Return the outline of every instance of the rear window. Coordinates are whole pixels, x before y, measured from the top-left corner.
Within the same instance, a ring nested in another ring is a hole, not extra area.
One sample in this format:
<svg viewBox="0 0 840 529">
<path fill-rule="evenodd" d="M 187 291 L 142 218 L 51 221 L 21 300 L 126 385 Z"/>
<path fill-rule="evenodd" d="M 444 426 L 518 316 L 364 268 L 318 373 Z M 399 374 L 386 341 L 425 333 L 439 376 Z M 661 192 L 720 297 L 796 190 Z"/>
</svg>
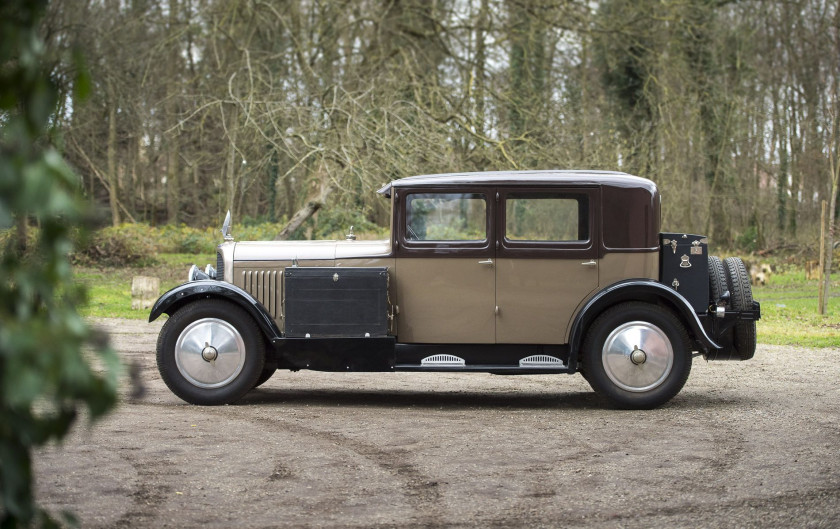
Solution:
<svg viewBox="0 0 840 529">
<path fill-rule="evenodd" d="M 505 216 L 505 236 L 508 241 L 555 242 L 584 241 L 589 240 L 588 225 L 588 199 L 585 195 L 563 194 L 534 194 L 512 193 L 507 196 Z"/>
</svg>

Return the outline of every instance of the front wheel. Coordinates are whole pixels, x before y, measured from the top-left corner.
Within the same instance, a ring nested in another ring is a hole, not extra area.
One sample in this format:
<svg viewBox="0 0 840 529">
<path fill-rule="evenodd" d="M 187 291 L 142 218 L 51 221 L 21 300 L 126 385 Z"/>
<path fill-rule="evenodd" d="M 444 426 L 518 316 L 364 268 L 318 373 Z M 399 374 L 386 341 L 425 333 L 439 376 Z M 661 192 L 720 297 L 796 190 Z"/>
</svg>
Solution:
<svg viewBox="0 0 840 529">
<path fill-rule="evenodd" d="M 273 376 L 277 369 L 275 365 L 266 364 L 257 380 L 254 385 L 252 389 L 254 389 L 260 386 L 269 380 Z"/>
<path fill-rule="evenodd" d="M 617 305 L 599 316 L 591 326 L 584 343 L 582 359 L 588 382 L 596 392 L 618 407 L 629 409 L 650 409 L 665 403 L 678 393 L 686 382 L 691 368 L 690 343 L 685 329 L 673 313 L 659 306 L 646 303 L 635 302 Z"/>
<path fill-rule="evenodd" d="M 265 357 L 265 344 L 260 331 L 251 317 L 240 308 L 226 301 L 210 299 L 194 302 L 180 309 L 169 318 L 161 330 L 157 345 L 157 365 L 164 383 L 180 398 L 192 404 L 207 405 L 229 404 L 239 399 L 252 389 L 263 372 Z"/>
</svg>

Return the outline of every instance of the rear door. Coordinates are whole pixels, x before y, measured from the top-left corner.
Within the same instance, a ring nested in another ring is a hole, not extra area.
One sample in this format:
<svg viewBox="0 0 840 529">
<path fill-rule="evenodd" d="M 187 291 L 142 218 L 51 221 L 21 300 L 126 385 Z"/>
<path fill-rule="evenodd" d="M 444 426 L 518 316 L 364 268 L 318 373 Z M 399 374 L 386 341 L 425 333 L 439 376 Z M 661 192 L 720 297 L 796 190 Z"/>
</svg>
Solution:
<svg viewBox="0 0 840 529">
<path fill-rule="evenodd" d="M 597 288 L 599 267 L 597 236 L 599 232 L 598 197 L 599 189 L 595 187 L 580 187 L 559 190 L 555 188 L 535 189 L 499 188 L 496 217 L 498 250 L 496 264 L 496 325 L 495 338 L 497 343 L 540 344 L 561 344 L 567 342 L 568 327 L 578 307 Z"/>
</svg>

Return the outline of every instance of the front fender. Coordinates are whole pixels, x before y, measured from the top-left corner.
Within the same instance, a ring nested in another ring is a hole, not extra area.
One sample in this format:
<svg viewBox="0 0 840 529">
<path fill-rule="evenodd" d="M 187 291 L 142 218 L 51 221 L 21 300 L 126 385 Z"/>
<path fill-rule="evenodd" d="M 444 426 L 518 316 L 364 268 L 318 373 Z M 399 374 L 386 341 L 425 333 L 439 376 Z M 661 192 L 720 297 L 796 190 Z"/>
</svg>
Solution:
<svg viewBox="0 0 840 529">
<path fill-rule="evenodd" d="M 149 322 L 153 321 L 164 313 L 171 315 L 185 305 L 198 300 L 211 298 L 227 300 L 243 308 L 255 321 L 269 341 L 275 341 L 281 337 L 281 333 L 275 322 L 261 303 L 260 303 L 247 292 L 240 288 L 223 281 L 209 279 L 192 281 L 178 286 L 163 294 L 155 303 L 151 310 Z"/>
<path fill-rule="evenodd" d="M 588 328 L 595 318 L 608 308 L 618 303 L 629 301 L 644 301 L 654 303 L 663 303 L 669 306 L 686 326 L 696 342 L 705 349 L 719 350 L 723 348 L 708 335 L 692 307 L 685 298 L 669 287 L 650 279 L 632 279 L 616 283 L 605 288 L 588 301 L 576 316 L 573 322 L 569 341 L 570 349 L 569 365 L 571 369 L 576 369 L 577 358 Z"/>
</svg>

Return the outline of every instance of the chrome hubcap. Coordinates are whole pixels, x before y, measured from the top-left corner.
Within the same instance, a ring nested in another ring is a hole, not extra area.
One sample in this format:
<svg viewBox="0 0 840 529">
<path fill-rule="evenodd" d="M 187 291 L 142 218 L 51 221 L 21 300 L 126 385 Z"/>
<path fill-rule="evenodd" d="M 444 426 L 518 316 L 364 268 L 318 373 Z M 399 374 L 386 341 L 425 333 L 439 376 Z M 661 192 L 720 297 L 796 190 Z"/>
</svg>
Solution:
<svg viewBox="0 0 840 529">
<path fill-rule="evenodd" d="M 236 328 L 226 321 L 214 318 L 203 318 L 192 323 L 184 329 L 179 336 L 175 346 L 175 359 L 177 367 L 182 376 L 195 386 L 209 389 L 221 387 L 229 383 L 237 377 L 244 366 L 246 355 L 244 341 Z"/>
<path fill-rule="evenodd" d="M 634 392 L 642 392 L 651 390 L 663 383 L 673 368 L 674 356 L 673 347 L 665 332 L 652 323 L 640 321 L 631 321 L 623 324 L 612 331 L 607 338 L 602 349 L 602 361 L 607 375 L 613 383 L 624 390 Z"/>
</svg>

